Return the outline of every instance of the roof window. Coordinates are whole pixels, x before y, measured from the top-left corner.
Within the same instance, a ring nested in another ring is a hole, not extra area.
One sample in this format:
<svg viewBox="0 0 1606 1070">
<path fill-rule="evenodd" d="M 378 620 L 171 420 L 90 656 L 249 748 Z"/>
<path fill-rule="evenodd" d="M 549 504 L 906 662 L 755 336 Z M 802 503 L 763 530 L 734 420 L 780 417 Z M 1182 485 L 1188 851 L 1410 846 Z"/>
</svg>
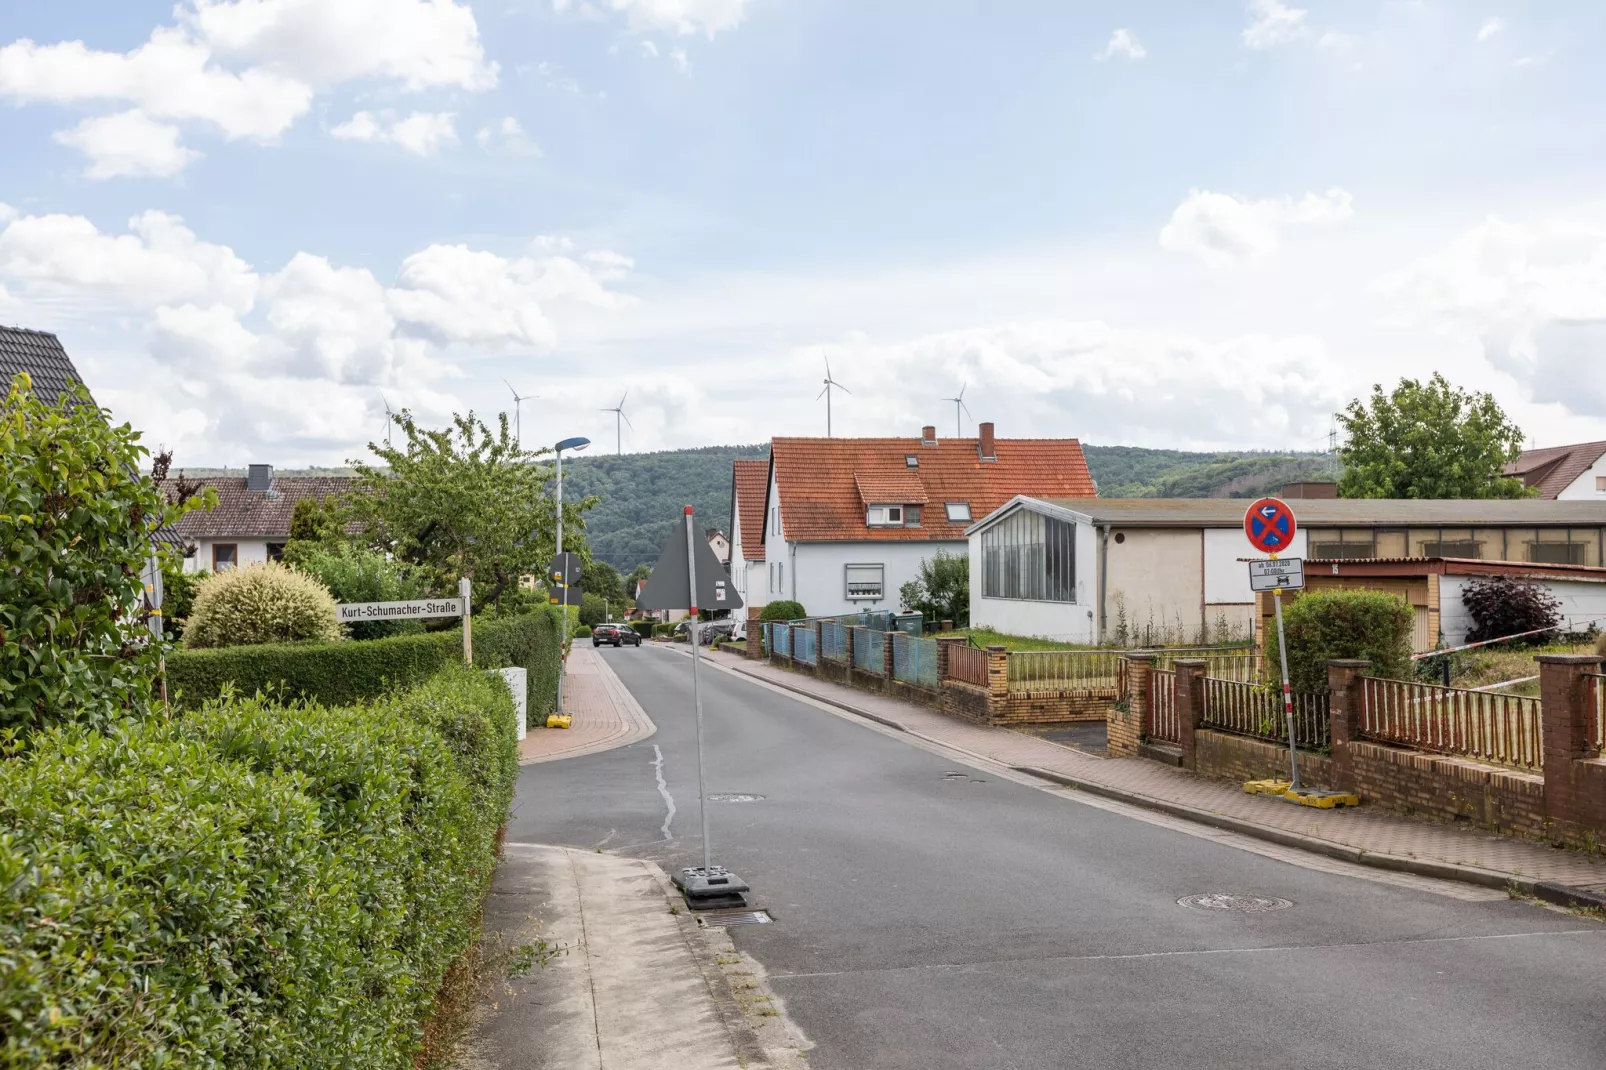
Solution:
<svg viewBox="0 0 1606 1070">
<path fill-rule="evenodd" d="M 946 519 L 951 523 L 970 522 L 972 518 L 970 503 L 966 502 L 946 502 Z"/>
<path fill-rule="evenodd" d="M 911 469 L 919 467 L 919 459 L 917 455 L 911 454 L 907 454 L 905 458 L 906 467 Z"/>
</svg>

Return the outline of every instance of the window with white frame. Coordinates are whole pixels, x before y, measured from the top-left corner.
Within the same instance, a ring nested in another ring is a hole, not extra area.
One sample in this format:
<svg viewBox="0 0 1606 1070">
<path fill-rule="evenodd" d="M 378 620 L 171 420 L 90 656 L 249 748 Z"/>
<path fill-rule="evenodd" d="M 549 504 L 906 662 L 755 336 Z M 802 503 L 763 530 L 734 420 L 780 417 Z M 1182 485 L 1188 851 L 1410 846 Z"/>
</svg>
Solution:
<svg viewBox="0 0 1606 1070">
<path fill-rule="evenodd" d="M 872 505 L 867 509 L 867 526 L 903 526 L 905 522 L 903 505 Z"/>
<path fill-rule="evenodd" d="M 1066 602 L 1075 602 L 1075 524 L 1023 509 L 1004 519 L 982 533 L 983 597 Z"/>
<path fill-rule="evenodd" d="M 884 566 L 880 564 L 847 564 L 845 568 L 845 583 L 846 597 L 851 600 L 881 600 L 884 595 Z"/>
<path fill-rule="evenodd" d="M 947 520 L 951 523 L 969 523 L 973 519 L 969 502 L 947 502 L 945 506 Z"/>
</svg>

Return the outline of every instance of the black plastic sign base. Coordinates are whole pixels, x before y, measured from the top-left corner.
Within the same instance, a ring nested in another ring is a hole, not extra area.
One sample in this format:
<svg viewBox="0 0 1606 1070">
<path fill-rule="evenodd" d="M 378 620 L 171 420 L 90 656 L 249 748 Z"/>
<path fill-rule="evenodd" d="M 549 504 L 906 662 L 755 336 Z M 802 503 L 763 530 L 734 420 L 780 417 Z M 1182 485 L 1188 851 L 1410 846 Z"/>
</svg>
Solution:
<svg viewBox="0 0 1606 1070">
<path fill-rule="evenodd" d="M 747 883 L 721 866 L 713 866 L 706 870 L 701 867 L 689 867 L 677 871 L 671 880 L 686 898 L 689 907 L 693 910 L 707 910 L 746 906 L 743 894 L 750 890 Z"/>
</svg>

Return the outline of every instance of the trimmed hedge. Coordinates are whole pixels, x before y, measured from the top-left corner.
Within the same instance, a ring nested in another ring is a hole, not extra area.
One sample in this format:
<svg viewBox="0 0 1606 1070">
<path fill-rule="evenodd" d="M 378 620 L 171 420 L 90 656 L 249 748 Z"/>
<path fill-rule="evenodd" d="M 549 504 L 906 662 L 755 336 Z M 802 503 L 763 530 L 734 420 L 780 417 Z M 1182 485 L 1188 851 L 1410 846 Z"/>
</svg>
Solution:
<svg viewBox="0 0 1606 1070">
<path fill-rule="evenodd" d="M 1290 682 L 1297 692 L 1326 693 L 1328 659 L 1361 658 L 1371 661 L 1370 675 L 1388 678 L 1408 678 L 1411 671 L 1411 638 L 1414 620 L 1412 607 L 1400 596 L 1367 590 L 1325 590 L 1303 594 L 1284 607 Z M 1279 675 L 1279 655 L 1276 628 L 1267 627 L 1265 654 L 1268 674 L 1275 680 Z"/>
<path fill-rule="evenodd" d="M 629 626 L 642 638 L 651 638 L 654 633 L 654 626 L 655 622 L 650 620 L 638 620 L 640 621 L 629 622 Z"/>
<path fill-rule="evenodd" d="M 497 832 L 508 810 L 516 771 L 513 705 L 499 679 L 451 667 L 414 691 L 363 707 L 277 706 L 259 697 L 214 701 L 180 719 L 125 720 L 99 731 L 74 726 L 39 733 L 0 762 L 0 1006 L 0 1066 L 411 1068 L 426 1016 L 447 971 L 470 945 L 494 866 Z"/>
<path fill-rule="evenodd" d="M 446 666 L 461 663 L 462 633 L 456 629 L 447 632 L 325 644 L 282 644 L 173 652 L 167 660 L 168 685 L 175 705 L 188 709 L 220 696 L 229 685 L 241 693 L 274 692 L 286 700 L 306 699 L 326 705 L 348 705 L 412 687 L 434 676 Z M 528 674 L 528 710 L 531 723 L 536 723 L 553 709 L 560 662 L 557 634 L 560 622 L 555 612 L 544 609 L 521 616 L 475 620 L 472 635 L 476 668 L 524 667 Z"/>
<path fill-rule="evenodd" d="M 776 600 L 766 604 L 760 612 L 760 621 L 781 621 L 800 620 L 806 618 L 806 613 L 801 603 L 791 600 Z"/>
</svg>

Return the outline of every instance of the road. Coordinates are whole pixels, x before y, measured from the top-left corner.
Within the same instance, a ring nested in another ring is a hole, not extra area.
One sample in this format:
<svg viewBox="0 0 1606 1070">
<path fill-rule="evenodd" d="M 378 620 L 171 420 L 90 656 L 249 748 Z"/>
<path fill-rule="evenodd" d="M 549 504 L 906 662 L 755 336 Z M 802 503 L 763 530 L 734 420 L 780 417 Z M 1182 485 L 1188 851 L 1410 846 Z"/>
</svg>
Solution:
<svg viewBox="0 0 1606 1070">
<path fill-rule="evenodd" d="M 743 677 L 705 667 L 703 681 L 709 791 L 764 796 L 760 801 L 711 804 L 715 858 L 748 881 L 776 924 L 732 928 L 737 946 L 760 960 L 792 1018 L 810 1038 L 813 1070 L 882 1070 L 1185 1067 L 1591 1068 L 1606 1066 L 1606 925 L 1521 901 L 1474 901 L 1306 868 L 1077 801 L 1072 794 L 982 770 Z M 523 770 L 509 839 L 615 850 L 673 868 L 700 863 L 690 660 L 672 649 L 606 651 L 607 660 L 659 727 L 653 738 L 619 750 Z M 1250 914 L 1200 910 L 1177 901 L 1204 892 L 1287 899 L 1288 908 Z"/>
</svg>

